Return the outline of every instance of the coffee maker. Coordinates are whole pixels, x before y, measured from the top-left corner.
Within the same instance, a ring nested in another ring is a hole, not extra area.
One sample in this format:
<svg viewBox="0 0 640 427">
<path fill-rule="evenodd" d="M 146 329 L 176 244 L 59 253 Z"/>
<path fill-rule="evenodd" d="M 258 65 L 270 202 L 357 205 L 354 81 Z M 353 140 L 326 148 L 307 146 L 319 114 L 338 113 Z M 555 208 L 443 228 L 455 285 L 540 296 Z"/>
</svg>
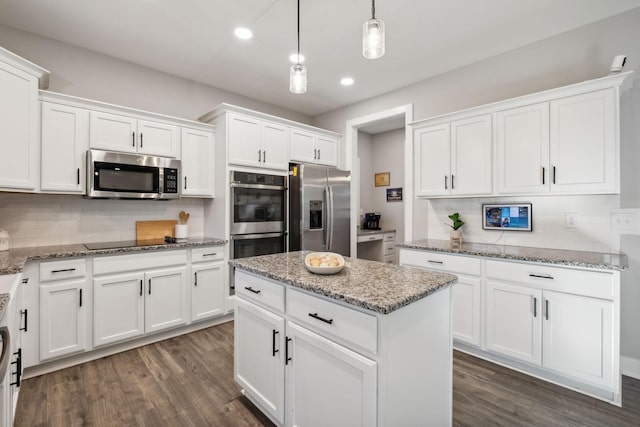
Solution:
<svg viewBox="0 0 640 427">
<path fill-rule="evenodd" d="M 381 214 L 376 212 L 371 212 L 373 213 L 365 213 L 364 220 L 362 228 L 366 230 L 380 230 L 380 226 L 379 225 Z"/>
</svg>

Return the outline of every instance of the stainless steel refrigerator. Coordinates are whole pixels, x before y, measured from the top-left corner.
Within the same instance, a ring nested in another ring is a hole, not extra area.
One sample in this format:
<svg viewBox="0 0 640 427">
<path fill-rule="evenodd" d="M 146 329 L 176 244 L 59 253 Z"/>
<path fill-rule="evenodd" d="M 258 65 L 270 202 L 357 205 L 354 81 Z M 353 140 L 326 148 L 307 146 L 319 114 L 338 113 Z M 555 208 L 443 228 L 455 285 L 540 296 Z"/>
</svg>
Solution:
<svg viewBox="0 0 640 427">
<path fill-rule="evenodd" d="M 291 164 L 289 178 L 289 251 L 305 250 L 334 252 L 346 256 L 350 256 L 350 172 L 327 167 L 298 164 Z"/>
</svg>

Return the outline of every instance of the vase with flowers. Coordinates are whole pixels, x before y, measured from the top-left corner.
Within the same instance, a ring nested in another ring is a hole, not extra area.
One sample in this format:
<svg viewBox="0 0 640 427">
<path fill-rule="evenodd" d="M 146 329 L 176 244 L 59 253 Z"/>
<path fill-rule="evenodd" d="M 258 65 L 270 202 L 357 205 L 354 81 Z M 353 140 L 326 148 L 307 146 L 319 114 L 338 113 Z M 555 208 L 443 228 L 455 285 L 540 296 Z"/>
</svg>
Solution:
<svg viewBox="0 0 640 427">
<path fill-rule="evenodd" d="M 452 221 L 452 224 L 446 224 L 453 229 L 450 231 L 450 242 L 452 246 L 460 247 L 462 243 L 462 233 L 460 229 L 465 223 L 460 219 L 460 215 L 456 212 L 447 217 Z"/>
</svg>

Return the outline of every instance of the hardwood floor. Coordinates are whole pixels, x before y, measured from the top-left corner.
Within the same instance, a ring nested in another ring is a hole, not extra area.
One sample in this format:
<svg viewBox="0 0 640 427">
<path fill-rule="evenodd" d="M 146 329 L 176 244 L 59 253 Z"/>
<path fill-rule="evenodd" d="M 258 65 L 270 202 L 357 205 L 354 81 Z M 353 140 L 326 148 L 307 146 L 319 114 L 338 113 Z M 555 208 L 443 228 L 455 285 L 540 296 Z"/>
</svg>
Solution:
<svg viewBox="0 0 640 427">
<path fill-rule="evenodd" d="M 154 426 L 251 426 L 272 425 L 241 393 L 233 378 L 233 322 L 221 325 L 34 378 L 27 379 L 22 384 L 15 426 Z M 623 376 L 623 409 L 458 352 L 454 352 L 454 387 L 453 426 L 640 426 L 640 382 Z"/>
</svg>

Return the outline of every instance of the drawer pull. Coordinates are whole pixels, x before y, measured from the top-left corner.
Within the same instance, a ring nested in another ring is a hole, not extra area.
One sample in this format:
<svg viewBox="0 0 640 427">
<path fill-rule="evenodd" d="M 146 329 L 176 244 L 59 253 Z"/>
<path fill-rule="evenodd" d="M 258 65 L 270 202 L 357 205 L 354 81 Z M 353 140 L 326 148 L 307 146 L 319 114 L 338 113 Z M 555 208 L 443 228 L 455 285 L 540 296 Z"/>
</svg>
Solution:
<svg viewBox="0 0 640 427">
<path fill-rule="evenodd" d="M 279 352 L 279 349 L 276 349 L 276 335 L 280 332 L 274 329 L 272 331 L 272 356 L 274 356 L 275 357 L 277 352 Z"/>
<path fill-rule="evenodd" d="M 308 315 L 311 317 L 326 323 L 331 324 L 333 323 L 333 319 L 326 319 L 318 315 L 318 313 L 309 313 Z"/>
<path fill-rule="evenodd" d="M 215 256 L 218 254 L 216 253 L 209 253 L 201 255 L 204 257 L 211 256 Z"/>
<path fill-rule="evenodd" d="M 554 277 L 549 275 L 545 275 L 529 274 L 530 277 L 537 278 L 548 279 L 553 280 L 554 278 Z"/>
<path fill-rule="evenodd" d="M 260 294 L 261 292 L 261 290 L 256 290 L 249 286 L 245 286 L 244 288 L 249 291 L 255 294 Z"/>
<path fill-rule="evenodd" d="M 428 263 L 435 264 L 443 265 L 444 263 L 442 261 L 428 260 L 427 261 Z"/>
<path fill-rule="evenodd" d="M 68 269 L 64 269 L 52 270 L 51 273 L 69 272 L 74 271 L 77 269 L 75 268 L 66 268 Z"/>
<path fill-rule="evenodd" d="M 293 358 L 289 357 L 288 343 L 293 340 L 287 336 L 285 339 L 285 365 L 287 365 L 289 361 L 293 360 L 291 359 Z"/>
</svg>

